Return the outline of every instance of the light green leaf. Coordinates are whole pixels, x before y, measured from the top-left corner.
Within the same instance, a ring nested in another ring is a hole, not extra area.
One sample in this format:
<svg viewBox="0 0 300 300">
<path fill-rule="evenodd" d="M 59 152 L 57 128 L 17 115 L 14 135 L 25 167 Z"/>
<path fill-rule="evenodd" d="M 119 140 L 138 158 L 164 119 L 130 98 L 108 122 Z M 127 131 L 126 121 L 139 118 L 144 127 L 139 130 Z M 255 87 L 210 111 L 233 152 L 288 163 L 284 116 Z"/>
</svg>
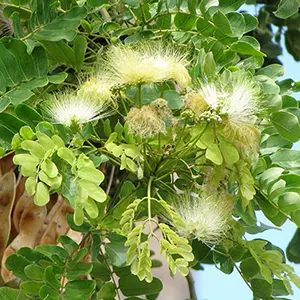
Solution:
<svg viewBox="0 0 300 300">
<path fill-rule="evenodd" d="M 288 112 L 284 111 L 279 111 L 274 113 L 273 113 L 270 118 L 273 124 L 281 136 L 288 140 L 292 142 L 297 142 L 300 138 L 300 128 L 298 120 L 298 118 L 294 115 Z"/>
<path fill-rule="evenodd" d="M 79 182 L 79 185 L 83 188 L 87 190 L 89 197 L 90 197 L 96 201 L 101 203 L 105 201 L 107 197 L 107 196 L 103 190 L 98 186 L 94 183 L 90 181 L 83 179 L 82 178 Z"/>
<path fill-rule="evenodd" d="M 220 149 L 225 161 L 229 164 L 235 164 L 239 159 L 239 154 L 236 148 L 231 144 L 225 141 L 221 141 L 219 144 Z"/>
<path fill-rule="evenodd" d="M 25 188 L 27 192 L 30 196 L 33 196 L 35 194 L 36 190 L 37 183 L 35 177 L 31 177 L 27 178 L 27 179 L 25 183 Z"/>
<path fill-rule="evenodd" d="M 50 201 L 50 197 L 49 192 L 47 187 L 44 183 L 40 182 L 37 185 L 36 192 L 34 198 L 34 203 L 39 206 L 42 206 L 46 204 Z"/>
<path fill-rule="evenodd" d="M 206 151 L 205 157 L 210 160 L 217 165 L 221 165 L 223 162 L 223 158 L 220 149 L 217 144 L 213 144 L 209 146 Z"/>
<path fill-rule="evenodd" d="M 58 174 L 58 170 L 56 166 L 51 160 L 47 159 L 43 161 L 41 165 L 41 169 L 51 178 L 53 178 L 57 176 Z"/>
<path fill-rule="evenodd" d="M 79 169 L 77 173 L 80 178 L 85 179 L 89 181 L 93 182 L 99 185 L 104 179 L 104 174 L 100 171 L 94 168 L 88 167 L 83 167 Z"/>
</svg>

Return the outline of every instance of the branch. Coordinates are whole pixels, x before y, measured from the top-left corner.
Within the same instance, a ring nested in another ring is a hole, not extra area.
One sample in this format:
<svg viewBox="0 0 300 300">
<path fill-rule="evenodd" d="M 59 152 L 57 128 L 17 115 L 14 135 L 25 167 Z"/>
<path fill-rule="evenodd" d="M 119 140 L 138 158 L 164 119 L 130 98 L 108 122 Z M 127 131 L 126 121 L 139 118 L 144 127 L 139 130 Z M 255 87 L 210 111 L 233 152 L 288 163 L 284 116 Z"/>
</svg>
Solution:
<svg viewBox="0 0 300 300">
<path fill-rule="evenodd" d="M 190 296 L 190 300 L 198 300 L 195 288 L 195 282 L 191 272 L 191 269 L 189 273 L 186 277 L 188 285 Z"/>
</svg>

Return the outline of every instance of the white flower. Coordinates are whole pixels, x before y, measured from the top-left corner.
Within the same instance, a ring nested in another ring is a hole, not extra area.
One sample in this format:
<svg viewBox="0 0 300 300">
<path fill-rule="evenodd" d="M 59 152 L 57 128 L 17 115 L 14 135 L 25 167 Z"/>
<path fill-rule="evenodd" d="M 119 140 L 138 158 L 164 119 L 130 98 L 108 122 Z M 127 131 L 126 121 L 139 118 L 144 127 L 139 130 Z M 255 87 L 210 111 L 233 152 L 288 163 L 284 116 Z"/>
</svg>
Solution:
<svg viewBox="0 0 300 300">
<path fill-rule="evenodd" d="M 140 108 L 132 107 L 125 118 L 129 128 L 129 131 L 133 133 L 138 135 L 143 138 L 148 138 L 153 136 L 159 133 L 166 133 L 166 124 L 163 117 L 170 117 L 171 113 L 167 103 L 165 99 L 158 98 L 149 105 L 145 105 Z"/>
<path fill-rule="evenodd" d="M 111 88 L 116 84 L 112 79 L 111 77 L 100 74 L 96 74 L 95 76 L 92 76 L 86 81 L 82 84 L 78 91 L 78 95 L 81 97 L 86 98 L 91 98 L 96 99 L 100 102 L 106 102 L 111 100 L 112 96 Z"/>
<path fill-rule="evenodd" d="M 107 54 L 107 68 L 121 83 L 128 84 L 139 84 L 159 82 L 169 80 L 173 80 L 179 83 L 184 88 L 188 86 L 191 82 L 191 79 L 186 68 L 187 63 L 185 59 L 185 55 L 178 51 L 174 50 L 173 46 L 165 45 L 161 43 L 154 42 L 150 42 L 147 44 L 140 44 L 136 46 L 122 45 L 116 47 L 112 47 Z"/>
<path fill-rule="evenodd" d="M 209 196 L 205 191 L 200 191 L 199 193 L 183 194 L 181 195 L 174 201 L 173 206 L 178 215 L 182 218 L 185 226 L 177 229 L 182 235 L 188 238 L 195 238 L 202 241 L 204 243 L 212 245 L 220 242 L 228 229 L 228 222 L 232 214 L 233 202 L 227 198 L 224 194 L 220 194 L 217 190 Z"/>
<path fill-rule="evenodd" d="M 106 117 L 112 114 L 112 110 L 109 110 L 108 107 L 109 103 L 101 101 L 98 99 L 89 98 L 81 96 L 72 92 L 64 92 L 60 93 L 53 94 L 51 98 L 46 101 L 44 105 L 44 109 L 49 117 L 56 123 L 63 124 L 67 126 L 71 126 L 73 124 L 84 124 L 91 121 L 102 118 Z"/>
</svg>

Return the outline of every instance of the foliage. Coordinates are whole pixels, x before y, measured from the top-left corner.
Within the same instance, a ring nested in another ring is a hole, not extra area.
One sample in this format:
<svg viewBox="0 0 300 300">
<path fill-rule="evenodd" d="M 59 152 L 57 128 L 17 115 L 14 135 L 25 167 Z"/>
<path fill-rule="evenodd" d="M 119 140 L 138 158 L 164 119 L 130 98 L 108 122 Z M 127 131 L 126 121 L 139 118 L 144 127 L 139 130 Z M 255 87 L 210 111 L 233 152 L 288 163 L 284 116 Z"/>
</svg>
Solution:
<svg viewBox="0 0 300 300">
<path fill-rule="evenodd" d="M 300 117 L 299 102 L 290 95 L 299 90 L 299 83 L 289 80 L 279 81 L 284 69 L 279 63 L 270 64 L 277 56 L 269 22 L 282 26 L 269 19 L 269 4 L 261 8 L 258 18 L 239 10 L 245 1 L 222 0 L 218 1 L 112 1 L 99 0 L 65 1 L 13 1 L 0 4 L 7 29 L 0 41 L 0 146 L 1 164 L 12 158 L 11 166 L 20 179 L 14 191 L 0 189 L 0 200 L 11 199 L 1 210 L 6 230 L 1 238 L 2 278 L 5 283 L 14 282 L 13 287 L 0 288 L 0 296 L 13 299 L 119 299 L 122 294 L 130 300 L 139 296 L 156 299 L 163 287 L 161 280 L 152 276 L 152 269 L 158 265 L 152 257 L 153 239 L 157 240 L 171 272 L 188 276 L 190 268 L 200 269 L 200 264 L 211 263 L 228 275 L 236 268 L 256 299 L 275 299 L 292 294 L 291 282 L 300 288 L 300 279 L 286 262 L 285 253 L 269 241 L 259 239 L 247 240 L 245 233 L 255 234 L 274 227 L 258 224 L 256 214 L 259 210 L 277 227 L 282 226 L 287 219 L 300 226 L 300 152 L 290 148 L 300 139 Z M 275 14 L 277 18 L 297 18 L 298 1 L 281 0 Z M 287 256 L 291 261 L 300 262 L 296 244 L 299 236 L 298 230 L 288 249 Z M 6 186 L 9 175 L 15 183 L 15 174 L 1 166 L 1 185 Z M 25 202 L 32 207 L 30 211 L 20 207 Z M 272 44 L 268 51 L 267 42 Z"/>
</svg>

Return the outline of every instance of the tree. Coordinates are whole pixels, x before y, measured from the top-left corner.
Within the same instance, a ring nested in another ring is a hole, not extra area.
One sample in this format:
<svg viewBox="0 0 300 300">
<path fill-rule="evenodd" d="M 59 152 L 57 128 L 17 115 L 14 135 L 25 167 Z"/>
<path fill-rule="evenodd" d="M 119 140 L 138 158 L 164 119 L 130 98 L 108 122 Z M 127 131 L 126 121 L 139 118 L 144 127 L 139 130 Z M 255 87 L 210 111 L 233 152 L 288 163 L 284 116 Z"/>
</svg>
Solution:
<svg viewBox="0 0 300 300">
<path fill-rule="evenodd" d="M 276 58 L 260 47 L 258 40 L 265 46 L 257 19 L 249 13 L 237 12 L 245 1 L 137 1 L 133 0 L 113 1 L 98 0 L 78 1 L 21 1 L 2 3 L 6 36 L 0 39 L 0 142 L 1 148 L 0 211 L 3 222 L 1 233 L 2 278 L 5 283 L 15 283 L 14 287 L 1 287 L 0 294 L 7 299 L 121 299 L 121 294 L 132 300 L 144 295 L 149 299 L 156 299 L 162 289 L 162 282 L 151 274 L 157 262 L 152 259 L 152 240 L 157 239 L 171 272 L 188 276 L 190 268 L 199 269 L 201 264 L 212 263 L 228 275 L 236 268 L 257 299 L 275 299 L 292 293 L 290 281 L 300 288 L 300 279 L 286 260 L 284 251 L 266 240 L 245 238 L 245 232 L 258 233 L 271 228 L 265 225 L 257 225 L 256 211 L 261 211 L 275 226 L 281 227 L 287 219 L 300 226 L 300 151 L 291 150 L 293 143 L 300 140 L 299 104 L 290 94 L 299 90 L 299 84 L 291 80 L 277 81 L 283 73 L 282 65 L 270 63 Z M 281 1 L 275 14 L 280 18 L 290 17 L 298 8 L 286 9 L 287 1 Z M 296 249 L 298 233 L 289 248 L 289 259 L 300 260 Z M 190 280 L 191 298 L 195 298 Z"/>
</svg>

